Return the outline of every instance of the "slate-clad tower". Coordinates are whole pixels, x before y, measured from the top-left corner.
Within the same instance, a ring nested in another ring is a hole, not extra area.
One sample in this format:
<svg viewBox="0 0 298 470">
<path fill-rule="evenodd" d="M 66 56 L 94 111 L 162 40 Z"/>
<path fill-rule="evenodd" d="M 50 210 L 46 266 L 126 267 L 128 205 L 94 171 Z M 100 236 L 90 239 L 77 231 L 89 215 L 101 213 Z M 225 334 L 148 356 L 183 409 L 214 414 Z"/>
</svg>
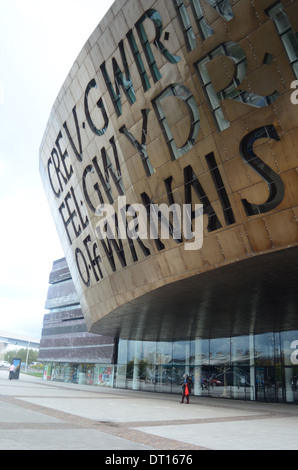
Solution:
<svg viewBox="0 0 298 470">
<path fill-rule="evenodd" d="M 114 343 L 113 338 L 96 335 L 88 333 L 84 318 L 65 258 L 55 261 L 49 279 L 49 288 L 45 308 L 50 311 L 44 315 L 42 334 L 40 345 L 39 360 L 46 363 L 61 363 L 84 364 L 105 363 L 110 364 L 114 362 Z"/>
</svg>

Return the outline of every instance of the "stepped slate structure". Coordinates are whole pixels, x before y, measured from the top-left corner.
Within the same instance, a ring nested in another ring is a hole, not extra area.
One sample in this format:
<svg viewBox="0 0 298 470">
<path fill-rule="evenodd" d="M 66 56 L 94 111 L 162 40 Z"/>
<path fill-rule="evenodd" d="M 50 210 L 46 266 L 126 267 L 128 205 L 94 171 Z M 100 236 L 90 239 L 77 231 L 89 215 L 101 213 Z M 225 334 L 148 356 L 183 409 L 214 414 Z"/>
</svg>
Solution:
<svg viewBox="0 0 298 470">
<path fill-rule="evenodd" d="M 45 371 L 45 378 L 55 380 L 85 383 L 90 380 L 90 374 L 92 370 L 92 384 L 94 380 L 94 365 L 100 363 L 102 367 L 115 362 L 114 353 L 114 343 L 113 338 L 88 333 L 84 318 L 65 258 L 53 262 L 53 268 L 50 274 L 48 294 L 45 307 L 49 312 L 44 315 L 42 334 L 39 351 L 39 360 L 46 364 Z"/>
</svg>

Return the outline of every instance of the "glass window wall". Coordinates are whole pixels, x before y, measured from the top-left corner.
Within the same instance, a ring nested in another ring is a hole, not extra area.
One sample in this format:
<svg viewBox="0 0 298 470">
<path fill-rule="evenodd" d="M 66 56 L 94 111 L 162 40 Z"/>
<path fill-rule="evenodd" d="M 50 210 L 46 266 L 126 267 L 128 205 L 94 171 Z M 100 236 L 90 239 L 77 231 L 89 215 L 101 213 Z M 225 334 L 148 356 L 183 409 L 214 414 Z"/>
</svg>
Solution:
<svg viewBox="0 0 298 470">
<path fill-rule="evenodd" d="M 142 390 L 147 390 L 172 393 L 180 393 L 183 374 L 187 373 L 193 377 L 194 386 L 193 391 L 194 395 L 231 398 L 275 402 L 289 401 L 298 403 L 298 331 L 278 333 L 270 332 L 264 334 L 226 338 L 201 339 L 168 343 L 143 342 L 141 348 L 142 352 L 139 363 L 139 379 L 137 387 Z M 126 363 L 128 369 L 130 357 L 128 352 Z M 130 387 L 128 379 L 124 387 Z"/>
<path fill-rule="evenodd" d="M 184 372 L 193 377 L 193 395 L 198 396 L 219 397 L 270 402 L 285 402 L 298 403 L 298 330 L 278 333 L 269 332 L 265 334 L 225 338 L 200 339 L 189 341 L 165 342 L 119 341 L 117 364 L 91 364 L 47 363 L 44 370 L 44 379 L 93 385 L 180 394 Z"/>
</svg>

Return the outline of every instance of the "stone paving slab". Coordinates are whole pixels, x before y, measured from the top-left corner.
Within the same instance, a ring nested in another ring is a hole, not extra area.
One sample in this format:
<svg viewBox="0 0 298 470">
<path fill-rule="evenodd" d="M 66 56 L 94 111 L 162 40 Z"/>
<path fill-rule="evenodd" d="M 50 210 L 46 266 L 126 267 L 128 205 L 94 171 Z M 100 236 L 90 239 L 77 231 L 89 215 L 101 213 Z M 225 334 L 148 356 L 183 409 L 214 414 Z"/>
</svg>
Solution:
<svg viewBox="0 0 298 470">
<path fill-rule="evenodd" d="M 35 412 L 29 409 L 25 409 L 17 404 L 13 404 L 4 399 L 0 396 L 0 427 L 5 423 L 21 423 L 26 424 L 34 422 L 35 423 L 56 423 L 60 421 L 55 418 L 49 417 L 37 412 Z"/>
<path fill-rule="evenodd" d="M 160 427 L 156 426 L 138 427 L 138 431 L 147 432 L 156 436 L 165 437 L 173 439 L 182 440 L 192 445 L 212 450 L 298 450 L 297 434 L 298 428 L 298 421 L 296 417 L 292 418 L 288 416 L 285 418 L 271 418 L 269 423 L 268 418 L 255 420 L 239 419 L 230 421 L 224 420 L 220 422 L 206 423 L 203 422 L 194 424 L 190 423 L 180 425 L 179 427 L 171 425 Z"/>
<path fill-rule="evenodd" d="M 11 450 L 13 445 L 13 450 L 108 450 L 128 450 L 132 443 L 123 438 L 119 438 L 109 434 L 92 429 L 71 429 L 67 428 L 43 429 L 34 430 L 30 429 L 0 431 L 0 450 Z M 153 450 L 150 446 L 134 443 L 131 449 L 143 451 L 144 450 Z"/>
<path fill-rule="evenodd" d="M 195 419 L 214 417 L 216 419 L 235 417 L 239 417 L 239 411 L 231 409 L 218 409 L 211 407 L 199 405 L 194 406 L 190 405 L 181 406 L 177 397 L 175 402 L 170 401 L 168 402 L 160 401 L 157 396 L 154 401 L 154 399 L 143 398 L 138 396 L 137 398 L 131 397 L 123 398 L 111 397 L 89 398 L 71 398 L 67 396 L 64 398 L 40 397 L 28 398 L 23 396 L 22 400 L 33 404 L 51 408 L 87 418 L 100 422 L 124 423 L 149 422 L 158 422 L 163 423 L 166 421 L 191 421 Z M 259 413 L 252 411 L 242 411 L 242 414 L 249 416 L 258 416 Z"/>
<path fill-rule="evenodd" d="M 108 390 L 93 386 L 47 382 L 21 374 L 19 381 L 7 381 L 7 375 L 0 371 L 0 450 L 14 448 L 19 449 L 48 450 L 83 450 L 128 451 L 132 450 L 152 452 L 160 450 L 195 452 L 201 450 L 280 450 L 285 449 L 297 451 L 298 409 L 296 405 L 272 404 L 192 397 L 190 405 L 180 404 L 180 396 L 127 390 L 112 389 Z"/>
</svg>

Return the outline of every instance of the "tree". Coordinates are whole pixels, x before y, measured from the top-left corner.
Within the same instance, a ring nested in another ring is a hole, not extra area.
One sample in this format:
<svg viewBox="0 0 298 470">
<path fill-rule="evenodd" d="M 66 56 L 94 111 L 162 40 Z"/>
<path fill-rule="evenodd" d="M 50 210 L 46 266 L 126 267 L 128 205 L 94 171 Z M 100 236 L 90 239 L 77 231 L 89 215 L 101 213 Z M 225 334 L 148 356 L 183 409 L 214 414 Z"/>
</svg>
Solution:
<svg viewBox="0 0 298 470">
<path fill-rule="evenodd" d="M 21 359 L 21 361 L 25 363 L 26 362 L 27 354 L 28 352 L 28 365 L 32 362 L 37 362 L 39 351 L 35 349 L 31 349 L 23 348 L 24 349 L 20 349 L 10 350 L 5 353 L 5 360 L 9 362 L 10 362 L 14 359 L 12 358 L 17 358 Z"/>
</svg>

